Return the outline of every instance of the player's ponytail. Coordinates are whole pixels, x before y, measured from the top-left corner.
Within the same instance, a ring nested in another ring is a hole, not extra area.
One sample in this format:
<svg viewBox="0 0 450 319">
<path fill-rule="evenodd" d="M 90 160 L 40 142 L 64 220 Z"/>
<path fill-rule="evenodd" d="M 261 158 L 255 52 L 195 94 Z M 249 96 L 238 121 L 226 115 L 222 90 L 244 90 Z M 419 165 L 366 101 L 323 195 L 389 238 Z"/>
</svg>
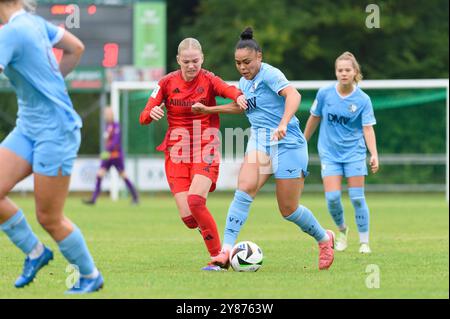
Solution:
<svg viewBox="0 0 450 319">
<path fill-rule="evenodd" d="M 258 52 L 262 52 L 262 50 L 258 43 L 253 39 L 253 30 L 251 27 L 247 27 L 240 35 L 240 39 L 237 44 L 235 49 L 241 49 L 246 48 L 257 51 Z"/>
</svg>

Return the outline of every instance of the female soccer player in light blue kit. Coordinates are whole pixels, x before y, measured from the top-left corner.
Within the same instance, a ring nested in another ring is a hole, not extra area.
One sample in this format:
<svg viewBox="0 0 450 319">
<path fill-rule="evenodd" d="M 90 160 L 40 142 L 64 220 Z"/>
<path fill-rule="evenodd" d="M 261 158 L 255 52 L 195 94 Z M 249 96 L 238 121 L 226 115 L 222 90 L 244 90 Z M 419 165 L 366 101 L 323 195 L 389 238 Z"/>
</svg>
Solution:
<svg viewBox="0 0 450 319">
<path fill-rule="evenodd" d="M 276 194 L 280 212 L 285 219 L 295 224 L 315 239 L 319 245 L 319 269 L 328 269 L 332 264 L 334 257 L 334 234 L 322 228 L 310 210 L 303 205 L 299 205 L 299 201 L 304 185 L 304 179 L 307 174 L 308 157 L 307 144 L 300 129 L 298 120 L 295 115 L 300 103 L 301 98 L 298 92 L 289 82 L 281 71 L 268 64 L 262 62 L 262 50 L 253 38 L 253 31 L 250 27 L 241 34 L 241 39 L 237 44 L 235 52 L 236 67 L 242 76 L 239 85 L 247 100 L 246 114 L 251 124 L 251 136 L 247 146 L 245 158 L 240 170 L 238 181 L 238 188 L 229 209 L 226 222 L 222 252 L 216 257 L 212 259 L 212 264 L 222 268 L 229 268 L 229 254 L 243 225 L 247 219 L 251 204 L 258 192 L 272 174 L 276 180 Z M 193 108 L 206 112 L 231 113 L 238 108 L 237 104 L 230 104 L 226 106 L 204 107 L 196 104 Z M 265 163 L 271 164 L 268 168 Z"/>
<path fill-rule="evenodd" d="M 369 210 L 365 199 L 364 188 L 364 181 L 367 174 L 366 157 L 367 147 L 371 155 L 370 160 L 371 172 L 376 173 L 379 167 L 375 133 L 373 127 L 376 123 L 370 98 L 356 85 L 362 78 L 359 64 L 351 52 L 345 52 L 335 61 L 335 71 L 338 83 L 320 89 L 310 110 L 311 114 L 307 122 L 304 135 L 307 140 L 311 137 L 320 123 L 318 150 L 322 167 L 321 172 L 324 186 L 328 209 L 339 230 L 336 242 L 336 250 L 342 251 L 347 248 L 348 227 L 345 222 L 341 200 L 342 176 L 347 178 L 349 196 L 355 210 L 355 217 L 360 239 L 360 253 L 372 253 L 369 244 Z"/>
<path fill-rule="evenodd" d="M 15 245 L 26 254 L 23 271 L 14 284 L 18 289 L 31 283 L 39 270 L 53 259 L 53 252 L 40 241 L 29 226 L 23 213 L 6 195 L 19 182 L 32 173 L 34 178 L 34 190 L 37 220 L 57 243 L 61 252 L 70 263 L 77 266 L 81 277 L 66 293 L 84 293 L 96 291 L 102 287 L 103 279 L 96 267 L 80 230 L 63 213 L 64 204 L 68 191 L 71 171 L 80 145 L 80 129 L 82 125 L 81 119 L 75 111 L 67 92 L 63 78 L 76 66 L 84 50 L 83 44 L 70 33 L 25 10 L 23 0 L 0 0 L 0 20 L 5 24 L 0 30 L 0 72 L 4 72 L 9 79 L 18 97 L 18 116 L 15 129 L 0 143 L 0 227 Z M 63 50 L 64 54 L 59 67 L 52 51 L 53 46 Z"/>
</svg>

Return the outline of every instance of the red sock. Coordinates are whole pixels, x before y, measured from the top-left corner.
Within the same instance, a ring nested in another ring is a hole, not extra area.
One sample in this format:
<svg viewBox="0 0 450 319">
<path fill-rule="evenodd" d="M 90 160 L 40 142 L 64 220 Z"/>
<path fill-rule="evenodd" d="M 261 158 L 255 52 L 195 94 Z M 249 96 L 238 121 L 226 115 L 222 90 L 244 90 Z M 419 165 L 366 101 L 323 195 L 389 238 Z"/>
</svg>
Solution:
<svg viewBox="0 0 450 319">
<path fill-rule="evenodd" d="M 182 220 L 188 228 L 193 229 L 197 228 L 198 226 L 198 224 L 195 219 L 192 215 L 188 215 L 190 216 L 183 217 Z"/>
<path fill-rule="evenodd" d="M 201 196 L 197 195 L 189 195 L 187 200 L 192 214 L 199 226 L 205 243 L 209 252 L 211 256 L 216 256 L 220 253 L 221 247 L 220 237 L 218 233 L 217 228 L 215 221 L 213 217 L 209 211 L 206 206 L 206 199 Z"/>
</svg>

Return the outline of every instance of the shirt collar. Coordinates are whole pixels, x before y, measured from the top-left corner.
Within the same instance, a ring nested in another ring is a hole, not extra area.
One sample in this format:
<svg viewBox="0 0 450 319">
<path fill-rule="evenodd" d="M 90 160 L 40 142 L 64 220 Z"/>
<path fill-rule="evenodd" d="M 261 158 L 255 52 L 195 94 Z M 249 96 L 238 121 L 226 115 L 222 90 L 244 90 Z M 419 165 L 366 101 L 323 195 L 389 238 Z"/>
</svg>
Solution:
<svg viewBox="0 0 450 319">
<path fill-rule="evenodd" d="M 10 18 L 8 22 L 9 23 L 10 23 L 18 16 L 26 13 L 27 12 L 23 9 L 16 11 Z"/>
</svg>

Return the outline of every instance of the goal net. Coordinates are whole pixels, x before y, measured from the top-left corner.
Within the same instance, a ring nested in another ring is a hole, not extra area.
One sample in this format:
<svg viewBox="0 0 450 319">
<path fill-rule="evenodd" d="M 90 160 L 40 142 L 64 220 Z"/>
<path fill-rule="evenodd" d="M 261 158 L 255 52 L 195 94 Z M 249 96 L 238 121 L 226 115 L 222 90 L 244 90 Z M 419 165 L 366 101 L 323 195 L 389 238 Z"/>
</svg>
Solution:
<svg viewBox="0 0 450 319">
<path fill-rule="evenodd" d="M 449 97 L 449 79 L 410 79 L 406 80 L 363 80 L 359 86 L 371 97 L 377 121 L 375 129 L 380 160 L 380 170 L 376 175 L 368 174 L 366 186 L 367 191 L 445 192 L 447 201 L 449 197 L 448 144 L 449 127 L 448 123 Z M 140 191 L 160 191 L 169 190 L 165 179 L 163 154 L 155 151 L 155 146 L 161 143 L 168 125 L 165 119 L 144 127 L 140 126 L 138 121 L 139 115 L 157 82 L 113 82 L 111 86 L 111 105 L 117 119 L 121 122 L 124 148 L 128 164 L 133 167 L 129 174 L 136 184 Z M 222 155 L 221 172 L 218 183 L 218 190 L 233 190 L 236 186 L 238 169 L 243 156 L 244 148 L 237 144 L 231 148 L 222 147 Z M 290 81 L 303 97 L 297 116 L 303 131 L 313 101 L 318 89 L 335 81 Z M 318 131 L 309 142 L 310 162 L 309 168 L 310 172 L 305 190 L 322 190 L 320 174 L 320 164 L 317 154 L 317 141 Z M 221 128 L 222 138 L 227 138 L 227 130 L 245 129 L 250 126 L 244 115 L 221 115 Z M 111 198 L 115 200 L 119 198 L 120 193 L 125 189 L 116 172 L 112 170 L 110 189 Z M 224 99 L 218 98 L 218 104 L 229 103 Z M 265 189 L 270 190 L 273 185 L 270 181 Z M 238 82 L 228 82 L 237 86 Z"/>
</svg>

